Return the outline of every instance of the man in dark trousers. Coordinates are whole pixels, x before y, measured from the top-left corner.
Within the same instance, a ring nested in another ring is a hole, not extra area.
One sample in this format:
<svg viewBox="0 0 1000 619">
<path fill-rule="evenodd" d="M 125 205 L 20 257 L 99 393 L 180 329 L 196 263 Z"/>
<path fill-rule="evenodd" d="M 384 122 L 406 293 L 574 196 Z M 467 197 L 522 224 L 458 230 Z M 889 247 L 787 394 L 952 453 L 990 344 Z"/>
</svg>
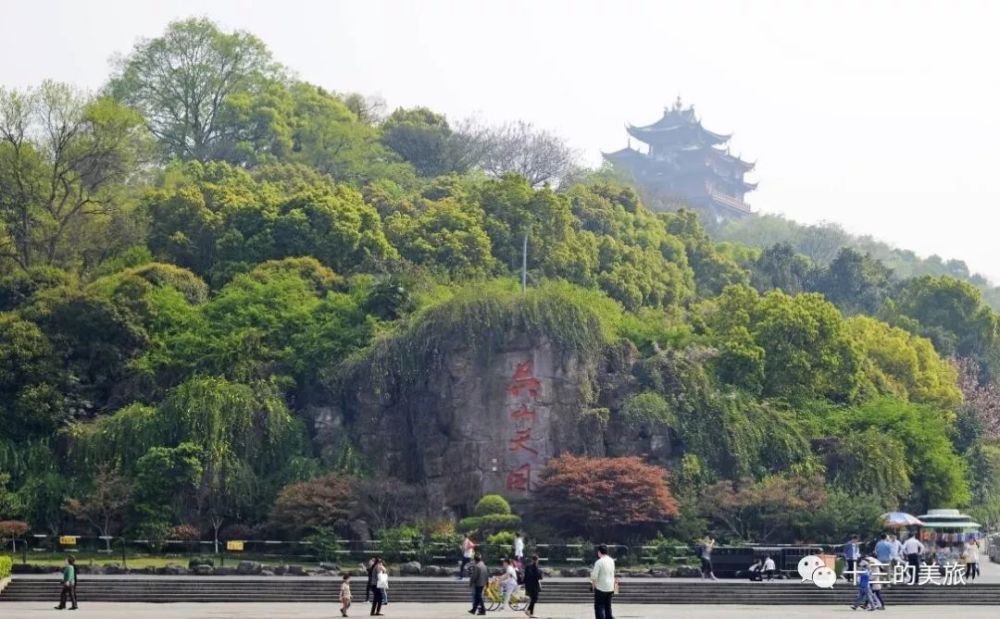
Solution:
<svg viewBox="0 0 1000 619">
<path fill-rule="evenodd" d="M 591 579 L 594 595 L 595 619 L 614 619 L 612 612 L 612 597 L 615 592 L 616 579 L 615 574 L 615 562 L 608 554 L 608 549 L 604 544 L 597 546 L 597 554 L 598 558 L 593 567 L 591 575 Z"/>
<path fill-rule="evenodd" d="M 487 585 L 489 576 L 488 570 L 482 558 L 481 554 L 477 552 L 473 558 L 473 563 L 470 575 L 470 586 L 473 590 L 473 604 L 472 608 L 468 613 L 476 615 L 486 615 L 485 603 L 483 594 L 484 590 Z"/>
<path fill-rule="evenodd" d="M 71 556 L 66 559 L 62 574 L 62 586 L 59 605 L 54 608 L 62 610 L 66 608 L 67 597 L 72 602 L 71 610 L 78 609 L 76 590 L 76 584 L 77 580 L 76 575 L 75 558 Z"/>
<path fill-rule="evenodd" d="M 381 561 L 380 557 L 373 557 L 367 569 L 367 578 L 365 598 L 366 603 L 370 601 L 372 595 L 379 595 L 376 585 L 377 585 L 377 567 Z"/>
</svg>

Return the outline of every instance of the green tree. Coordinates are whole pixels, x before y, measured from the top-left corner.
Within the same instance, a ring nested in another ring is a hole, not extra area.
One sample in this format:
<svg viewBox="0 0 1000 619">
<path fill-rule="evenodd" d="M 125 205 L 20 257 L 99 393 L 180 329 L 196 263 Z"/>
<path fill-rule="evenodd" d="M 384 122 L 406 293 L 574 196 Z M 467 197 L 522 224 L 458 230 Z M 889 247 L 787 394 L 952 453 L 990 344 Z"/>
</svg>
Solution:
<svg viewBox="0 0 1000 619">
<path fill-rule="evenodd" d="M 808 259 L 796 253 L 790 245 L 784 244 L 777 244 L 770 247 L 765 248 L 751 265 L 751 281 L 754 287 L 763 292 L 771 290 L 779 290 L 792 295 L 804 292 L 808 287 L 813 276 L 813 268 Z"/>
<path fill-rule="evenodd" d="M 116 399 L 116 389 L 129 374 L 129 362 L 136 357 L 148 342 L 148 335 L 139 323 L 124 310 L 95 292 L 68 288 L 51 289 L 38 296 L 35 302 L 22 313 L 29 318 L 47 335 L 60 365 L 67 374 L 69 405 L 74 408 L 74 414 L 82 416 L 90 412 L 107 410 L 121 404 Z"/>
<path fill-rule="evenodd" d="M 46 81 L 39 88 L 22 91 L 0 90 L 0 255 L 26 270 L 39 264 L 72 266 L 94 254 L 106 252 L 115 232 L 109 227 L 114 213 L 120 206 L 117 189 L 135 173 L 144 151 L 144 133 L 141 116 L 107 98 L 91 98 L 67 85 Z"/>
<path fill-rule="evenodd" d="M 949 277 L 932 277 L 926 276 L 907 281 L 902 285 L 893 308 L 889 310 L 890 317 L 897 313 L 916 322 L 914 326 L 903 320 L 901 325 L 929 338 L 941 354 L 972 358 L 983 364 L 984 378 L 995 376 L 998 370 L 998 332 L 1000 324 L 996 314 L 984 303 L 980 291 L 968 283 Z"/>
<path fill-rule="evenodd" d="M 257 37 L 242 31 L 225 33 L 207 18 L 193 18 L 170 23 L 162 36 L 140 41 L 130 53 L 119 60 L 108 90 L 118 100 L 140 111 L 146 119 L 149 128 L 161 143 L 165 156 L 206 161 L 231 148 L 232 127 L 222 122 L 225 108 L 230 97 L 245 94 L 256 94 L 280 72 L 266 46 Z"/>
<path fill-rule="evenodd" d="M 35 437 L 49 436 L 66 420 L 70 412 L 64 404 L 64 377 L 60 369 L 59 360 L 50 342 L 38 325 L 11 313 L 0 313 L 0 436 L 17 441 Z"/>
<path fill-rule="evenodd" d="M 407 109 L 397 108 L 382 124 L 382 141 L 406 161 L 413 165 L 419 175 L 432 177 L 457 172 L 464 172 L 471 162 L 471 157 L 462 149 L 468 147 L 468 142 L 453 132 L 444 116 L 437 114 L 425 107 Z"/>
<path fill-rule="evenodd" d="M 677 237 L 683 242 L 688 262 L 694 274 L 698 294 L 705 297 L 720 294 L 728 285 L 749 284 L 748 272 L 734 260 L 721 251 L 717 244 L 713 243 L 701 225 L 695 212 L 688 210 L 659 214 L 665 224 L 667 232 Z"/>
<path fill-rule="evenodd" d="M 405 259 L 455 278 L 482 277 L 490 274 L 497 268 L 491 250 L 490 238 L 484 230 L 484 214 L 477 204 L 463 204 L 451 198 L 435 201 L 421 200 L 416 207 L 413 216 L 396 212 L 386 220 L 387 237 Z"/>
<path fill-rule="evenodd" d="M 848 329 L 864 355 L 863 370 L 866 377 L 872 384 L 876 393 L 898 397 L 918 403 L 932 404 L 945 409 L 954 409 L 962 402 L 962 394 L 958 386 L 958 373 L 952 364 L 940 358 L 929 340 L 865 316 L 855 316 L 847 321 Z"/>
<path fill-rule="evenodd" d="M 863 431 L 849 433 L 837 440 L 836 447 L 827 455 L 826 464 L 829 476 L 835 485 L 846 493 L 868 495 L 878 497 L 884 510 L 896 509 L 909 495 L 912 488 L 909 471 L 906 465 L 907 455 L 902 441 L 876 428 L 869 428 Z"/>
<path fill-rule="evenodd" d="M 771 476 L 757 482 L 745 481 L 720 481 L 706 488 L 700 500 L 702 514 L 738 541 L 750 541 L 758 543 L 777 542 L 793 542 L 794 527 L 807 519 L 811 511 L 821 507 L 826 503 L 827 497 L 822 479 L 787 476 Z"/>
<path fill-rule="evenodd" d="M 709 323 L 722 350 L 718 367 L 720 376 L 737 385 L 755 391 L 759 383 L 764 396 L 799 399 L 819 397 L 848 402 L 857 397 L 863 381 L 861 351 L 850 335 L 845 321 L 836 308 L 817 294 L 788 295 L 777 289 L 761 297 L 748 288 L 731 286 L 711 305 L 706 308 Z"/>
<path fill-rule="evenodd" d="M 172 522 L 181 521 L 191 516 L 192 507 L 195 503 L 195 495 L 204 472 L 202 461 L 204 455 L 200 447 L 190 442 L 184 442 L 175 447 L 152 447 L 136 462 L 134 475 L 133 508 L 139 515 L 142 521 L 153 521 L 160 520 Z"/>
<path fill-rule="evenodd" d="M 877 313 L 891 293 L 894 282 L 893 272 L 881 262 L 852 248 L 843 248 L 827 268 L 818 273 L 810 286 L 810 290 L 821 293 L 830 301 L 839 307 L 846 314 L 862 313 L 872 315 Z"/>
</svg>

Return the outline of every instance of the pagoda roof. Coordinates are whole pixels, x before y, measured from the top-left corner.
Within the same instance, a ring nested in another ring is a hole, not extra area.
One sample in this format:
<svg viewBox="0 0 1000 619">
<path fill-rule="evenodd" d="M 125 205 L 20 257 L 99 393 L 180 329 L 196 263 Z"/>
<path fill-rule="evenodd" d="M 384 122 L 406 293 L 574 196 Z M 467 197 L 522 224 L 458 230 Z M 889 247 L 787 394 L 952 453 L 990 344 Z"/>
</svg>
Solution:
<svg viewBox="0 0 1000 619">
<path fill-rule="evenodd" d="M 719 134 L 705 129 L 695 115 L 693 106 L 683 109 L 679 101 L 672 107 L 665 108 L 663 115 L 660 119 L 651 124 L 643 126 L 626 125 L 626 129 L 629 134 L 646 143 L 677 142 L 675 143 L 714 145 L 724 143 L 730 139 L 731 134 Z"/>
<path fill-rule="evenodd" d="M 618 163 L 622 164 L 629 163 L 634 163 L 642 161 L 647 157 L 643 152 L 627 147 L 620 150 L 608 153 L 602 151 L 602 156 L 607 160 L 613 163 Z"/>
</svg>

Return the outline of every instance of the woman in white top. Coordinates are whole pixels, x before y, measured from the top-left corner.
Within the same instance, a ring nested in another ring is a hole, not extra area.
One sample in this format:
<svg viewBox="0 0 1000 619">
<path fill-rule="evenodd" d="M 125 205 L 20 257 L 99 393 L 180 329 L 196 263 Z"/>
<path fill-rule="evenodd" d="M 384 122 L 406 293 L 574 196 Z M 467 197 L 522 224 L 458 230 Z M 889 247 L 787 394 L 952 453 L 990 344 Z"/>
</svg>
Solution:
<svg viewBox="0 0 1000 619">
<path fill-rule="evenodd" d="M 969 581 L 973 580 L 980 574 L 979 561 L 979 548 L 977 540 L 973 539 L 966 543 L 964 550 L 965 562 L 966 563 L 965 574 Z"/>
<path fill-rule="evenodd" d="M 503 558 L 501 562 L 503 571 L 500 581 L 501 589 L 503 596 L 503 607 L 510 609 L 510 598 L 518 586 L 517 577 L 517 573 L 510 560 Z"/>
<path fill-rule="evenodd" d="M 523 568 L 525 545 L 522 533 L 518 532 L 515 537 L 513 542 L 514 560 L 518 567 Z"/>
</svg>

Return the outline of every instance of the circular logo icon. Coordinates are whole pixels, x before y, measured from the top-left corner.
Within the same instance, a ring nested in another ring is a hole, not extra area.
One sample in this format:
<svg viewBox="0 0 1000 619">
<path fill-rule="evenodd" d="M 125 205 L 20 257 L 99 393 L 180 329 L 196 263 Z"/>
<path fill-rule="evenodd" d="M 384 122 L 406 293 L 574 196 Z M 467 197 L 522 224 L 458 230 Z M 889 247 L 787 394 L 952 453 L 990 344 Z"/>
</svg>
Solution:
<svg viewBox="0 0 1000 619">
<path fill-rule="evenodd" d="M 808 555 L 799 560 L 797 570 L 804 583 L 811 580 L 815 570 L 825 565 L 822 559 L 815 555 Z"/>
<path fill-rule="evenodd" d="M 811 576 L 812 581 L 820 588 L 833 588 L 837 578 L 836 574 L 834 570 L 825 566 L 816 569 Z"/>
</svg>

